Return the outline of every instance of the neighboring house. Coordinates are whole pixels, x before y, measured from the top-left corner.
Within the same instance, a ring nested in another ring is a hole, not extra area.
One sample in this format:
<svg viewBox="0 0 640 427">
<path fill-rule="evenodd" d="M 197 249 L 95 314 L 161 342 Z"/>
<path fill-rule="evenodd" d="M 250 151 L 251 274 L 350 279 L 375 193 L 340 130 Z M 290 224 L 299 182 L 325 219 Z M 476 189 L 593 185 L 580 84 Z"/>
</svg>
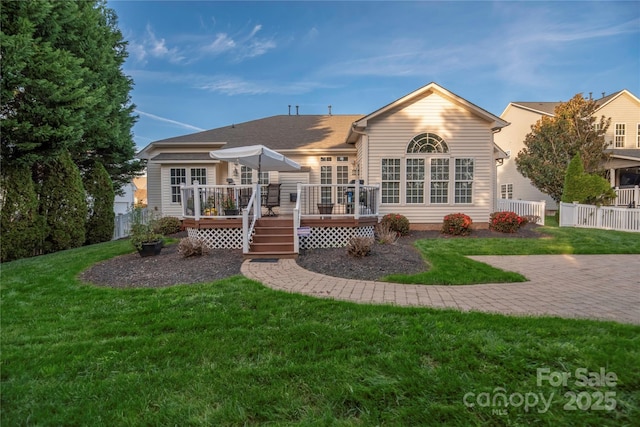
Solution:
<svg viewBox="0 0 640 427">
<path fill-rule="evenodd" d="M 116 215 L 126 214 L 134 205 L 135 201 L 135 197 L 136 187 L 134 182 L 130 182 L 122 187 L 122 195 L 115 194 L 114 205 L 114 211 Z"/>
<path fill-rule="evenodd" d="M 553 117 L 555 108 L 560 102 L 512 102 L 506 108 L 500 117 L 512 124 L 496 135 L 496 143 L 510 155 L 498 169 L 498 189 L 500 198 L 536 201 L 545 200 L 549 210 L 557 209 L 555 201 L 532 185 L 529 179 L 522 176 L 517 170 L 515 160 L 518 153 L 523 149 L 526 135 L 531 132 L 531 127 L 543 116 Z M 598 108 L 596 112 L 597 116 L 611 117 L 611 124 L 604 138 L 609 142 L 611 153 L 611 160 L 605 165 L 612 187 L 626 184 L 628 177 L 640 175 L 640 100 L 626 89 L 597 100 Z"/>
<path fill-rule="evenodd" d="M 450 213 L 462 212 L 471 216 L 474 222 L 486 224 L 496 205 L 496 160 L 507 155 L 494 144 L 494 134 L 509 123 L 434 83 L 431 83 L 367 115 L 280 115 L 153 142 L 143 149 L 136 157 L 147 160 L 147 182 L 148 207 L 166 215 L 182 216 L 181 183 L 191 184 L 195 180 L 208 185 L 224 185 L 230 177 L 237 184 L 249 184 L 259 179 L 260 184 L 280 183 L 282 191 L 280 213 L 292 213 L 295 204 L 289 194 L 296 193 L 297 183 L 344 185 L 359 178 L 367 185 L 380 185 L 379 214 L 400 213 L 407 216 L 413 227 L 440 225 L 444 216 Z M 265 172 L 258 178 L 256 172 L 236 164 L 216 161 L 208 155 L 211 150 L 261 144 L 285 155 L 303 166 L 299 172 Z M 345 195 L 338 193 L 336 202 Z"/>
</svg>

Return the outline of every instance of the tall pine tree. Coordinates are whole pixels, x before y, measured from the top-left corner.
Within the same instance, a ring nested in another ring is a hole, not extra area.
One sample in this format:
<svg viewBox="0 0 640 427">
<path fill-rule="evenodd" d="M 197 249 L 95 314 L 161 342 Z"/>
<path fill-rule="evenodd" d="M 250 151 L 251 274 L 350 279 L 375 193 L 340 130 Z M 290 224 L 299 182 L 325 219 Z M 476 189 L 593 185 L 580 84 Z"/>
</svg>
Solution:
<svg viewBox="0 0 640 427">
<path fill-rule="evenodd" d="M 111 180 L 105 168 L 100 162 L 96 161 L 93 166 L 86 175 L 84 181 L 84 185 L 87 196 L 88 214 L 86 226 L 86 244 L 93 244 L 108 241 L 112 239 L 114 230 L 114 200 L 115 194 Z"/>
</svg>

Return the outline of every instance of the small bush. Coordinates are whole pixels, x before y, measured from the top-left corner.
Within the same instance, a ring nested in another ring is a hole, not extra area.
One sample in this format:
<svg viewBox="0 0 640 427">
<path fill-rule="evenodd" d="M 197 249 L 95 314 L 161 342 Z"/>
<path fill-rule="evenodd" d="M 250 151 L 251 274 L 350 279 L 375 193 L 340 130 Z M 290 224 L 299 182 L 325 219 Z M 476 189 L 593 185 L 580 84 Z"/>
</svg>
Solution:
<svg viewBox="0 0 640 427">
<path fill-rule="evenodd" d="M 409 232 L 410 224 L 408 219 L 404 216 L 400 214 L 391 213 L 384 216 L 381 223 L 386 225 L 392 230 L 396 232 L 400 235 L 407 235 Z"/>
<path fill-rule="evenodd" d="M 390 228 L 388 224 L 380 223 L 375 227 L 375 234 L 379 243 L 384 244 L 393 244 L 397 241 L 398 237 L 398 233 Z"/>
<path fill-rule="evenodd" d="M 456 235 L 460 235 L 462 236 L 471 234 L 472 219 L 467 215 L 462 213 L 454 213 L 454 214 L 445 215 L 441 232 L 445 234 Z"/>
<path fill-rule="evenodd" d="M 160 218 L 156 223 L 155 231 L 161 234 L 165 235 L 169 235 L 174 234 L 180 232 L 181 228 L 181 221 L 175 217 L 168 216 Z"/>
<path fill-rule="evenodd" d="M 370 254 L 371 252 L 374 241 L 372 238 L 364 237 L 354 237 L 350 239 L 347 245 L 347 253 L 351 256 L 358 258 L 364 257 Z"/>
<path fill-rule="evenodd" d="M 514 233 L 518 231 L 520 227 L 525 225 L 529 222 L 526 217 L 522 217 L 514 212 L 506 211 L 501 212 L 495 212 L 490 215 L 490 219 L 489 226 L 490 230 L 506 233 Z"/>
<path fill-rule="evenodd" d="M 180 240 L 178 247 L 178 252 L 181 256 L 185 258 L 193 256 L 198 256 L 205 255 L 209 253 L 209 249 L 206 245 L 204 241 L 196 238 L 187 237 Z"/>
</svg>

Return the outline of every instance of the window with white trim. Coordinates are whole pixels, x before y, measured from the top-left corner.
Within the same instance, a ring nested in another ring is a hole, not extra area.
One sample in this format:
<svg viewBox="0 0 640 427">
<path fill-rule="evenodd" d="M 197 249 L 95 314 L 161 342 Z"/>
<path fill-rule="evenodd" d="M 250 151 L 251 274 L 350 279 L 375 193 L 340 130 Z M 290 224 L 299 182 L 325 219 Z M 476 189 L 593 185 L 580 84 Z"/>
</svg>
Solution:
<svg viewBox="0 0 640 427">
<path fill-rule="evenodd" d="M 625 145 L 625 127 L 626 127 L 625 123 L 617 123 L 615 124 L 614 143 L 614 147 L 617 148 L 623 148 Z"/>
<path fill-rule="evenodd" d="M 196 180 L 198 181 L 200 185 L 207 185 L 207 172 L 206 168 L 191 168 L 190 171 L 191 176 L 190 177 L 190 183 L 193 184 Z"/>
<path fill-rule="evenodd" d="M 243 185 L 251 185 L 253 180 L 253 171 L 254 170 L 247 166 L 242 165 L 244 166 L 241 166 L 240 177 L 240 184 Z"/>
<path fill-rule="evenodd" d="M 329 185 L 327 186 L 321 186 L 321 204 L 328 204 L 332 203 L 331 197 L 332 191 L 332 187 L 329 186 L 333 183 L 332 177 L 333 171 L 332 166 L 321 166 L 320 171 L 320 183 L 323 185 Z"/>
<path fill-rule="evenodd" d="M 500 195 L 501 199 L 513 199 L 513 184 L 501 184 L 500 191 Z"/>
<path fill-rule="evenodd" d="M 473 191 L 474 169 L 474 159 L 470 158 L 457 158 L 455 161 L 455 177 L 454 200 L 455 203 L 466 204 L 471 204 L 473 201 Z"/>
<path fill-rule="evenodd" d="M 401 174 L 400 167 L 400 158 L 394 159 L 381 159 L 381 202 L 384 204 L 395 204 L 400 203 L 400 178 Z"/>
<path fill-rule="evenodd" d="M 336 184 L 349 184 L 349 176 L 348 165 L 336 165 Z M 341 204 L 345 203 L 347 189 L 346 185 L 337 188 L 337 202 Z M 340 161 L 340 157 L 338 157 L 338 161 Z"/>
<path fill-rule="evenodd" d="M 183 184 L 186 184 L 186 168 L 171 168 L 170 171 L 171 203 L 181 203 L 181 190 L 180 186 Z"/>
<path fill-rule="evenodd" d="M 425 158 L 410 158 L 406 160 L 406 203 L 410 204 L 419 203 L 424 203 L 424 190 L 425 168 Z"/>
<path fill-rule="evenodd" d="M 449 158 L 431 158 L 430 173 L 430 202 L 433 204 L 437 204 L 448 203 L 449 187 Z"/>
</svg>

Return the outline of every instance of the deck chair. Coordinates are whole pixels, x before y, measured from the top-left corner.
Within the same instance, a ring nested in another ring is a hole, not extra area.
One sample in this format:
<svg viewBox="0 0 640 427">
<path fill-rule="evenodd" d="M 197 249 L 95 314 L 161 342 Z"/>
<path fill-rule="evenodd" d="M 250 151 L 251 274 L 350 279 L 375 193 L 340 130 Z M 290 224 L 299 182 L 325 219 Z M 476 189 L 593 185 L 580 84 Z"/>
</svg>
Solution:
<svg viewBox="0 0 640 427">
<path fill-rule="evenodd" d="M 244 209 L 248 206 L 252 193 L 253 190 L 249 188 L 243 188 L 239 190 L 239 207 L 240 209 Z"/>
<path fill-rule="evenodd" d="M 267 212 L 265 216 L 277 216 L 273 210 L 274 207 L 280 207 L 280 190 L 281 184 L 269 184 L 267 188 L 267 194 L 265 204 L 266 209 L 267 207 Z"/>
</svg>

